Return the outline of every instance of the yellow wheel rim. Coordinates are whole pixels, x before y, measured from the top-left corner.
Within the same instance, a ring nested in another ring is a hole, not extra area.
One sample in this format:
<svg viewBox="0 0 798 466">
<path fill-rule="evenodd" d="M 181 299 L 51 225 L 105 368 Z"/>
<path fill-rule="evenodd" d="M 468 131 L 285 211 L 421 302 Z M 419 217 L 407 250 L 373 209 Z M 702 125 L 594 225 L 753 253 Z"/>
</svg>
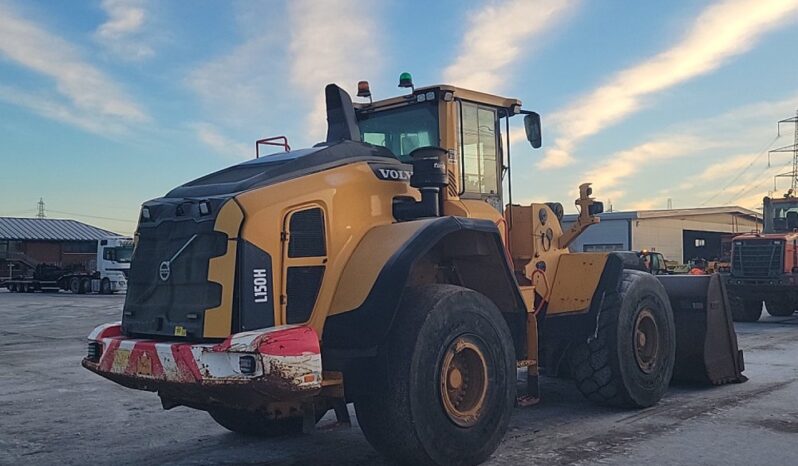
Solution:
<svg viewBox="0 0 798 466">
<path fill-rule="evenodd" d="M 651 310 L 644 308 L 638 314 L 635 322 L 634 333 L 634 339 L 635 357 L 637 364 L 641 371 L 647 374 L 653 373 L 656 368 L 659 348 L 659 336 L 657 323 Z"/>
<path fill-rule="evenodd" d="M 440 389 L 442 402 L 445 412 L 454 423 L 462 427 L 470 427 L 477 423 L 483 408 L 486 396 L 488 376 L 486 359 L 483 352 L 473 339 L 466 336 L 460 336 L 453 341 L 446 350 L 440 372 Z"/>
</svg>

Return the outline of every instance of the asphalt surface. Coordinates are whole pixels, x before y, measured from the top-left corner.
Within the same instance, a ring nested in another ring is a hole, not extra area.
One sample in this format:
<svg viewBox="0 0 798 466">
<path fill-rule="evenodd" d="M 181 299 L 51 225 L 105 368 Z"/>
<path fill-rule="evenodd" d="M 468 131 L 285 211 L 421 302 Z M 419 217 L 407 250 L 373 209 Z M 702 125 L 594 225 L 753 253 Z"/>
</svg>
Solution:
<svg viewBox="0 0 798 466">
<path fill-rule="evenodd" d="M 373 451 L 357 427 L 335 427 L 332 413 L 327 414 L 314 435 L 258 441 L 233 434 L 214 423 L 206 413 L 182 407 L 164 412 L 155 394 L 128 390 L 79 367 L 86 348 L 85 337 L 96 324 L 118 320 L 124 297 L 59 294 L 13 294 L 0 291 L 0 464 L 261 464 L 388 464 Z M 737 325 L 740 347 L 745 351 L 747 383 L 711 388 L 673 387 L 658 405 L 646 410 L 628 411 L 598 407 L 582 399 L 569 380 L 543 378 L 542 401 L 538 406 L 515 409 L 510 429 L 502 445 L 487 464 L 663 464 L 786 465 L 798 462 L 798 315 L 788 318 L 774 318 L 764 314 L 759 323 Z"/>
</svg>

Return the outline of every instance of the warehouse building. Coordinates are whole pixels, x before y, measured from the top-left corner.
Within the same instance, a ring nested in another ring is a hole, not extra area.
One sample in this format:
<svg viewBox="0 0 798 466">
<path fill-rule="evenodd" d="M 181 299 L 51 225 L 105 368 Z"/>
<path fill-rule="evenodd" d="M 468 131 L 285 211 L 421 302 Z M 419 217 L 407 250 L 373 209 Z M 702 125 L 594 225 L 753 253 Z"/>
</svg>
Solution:
<svg viewBox="0 0 798 466">
<path fill-rule="evenodd" d="M 600 215 L 601 222 L 589 228 L 571 244 L 572 251 L 591 252 L 621 250 L 654 250 L 662 253 L 666 259 L 684 263 L 694 258 L 701 258 L 711 260 L 727 258 L 730 252 L 731 240 L 737 234 L 762 230 L 762 215 L 751 210 L 736 206 L 662 210 L 645 210 L 625 212 L 608 212 Z M 576 220 L 576 214 L 563 216 L 563 225 L 565 229 Z"/>
<path fill-rule="evenodd" d="M 110 236 L 121 236 L 115 233 L 73 220 L 28 218 L 0 217 L 0 278 L 8 278 L 10 274 L 20 276 L 39 264 L 48 264 L 74 270 L 92 270 L 96 259 L 97 241 Z"/>
</svg>

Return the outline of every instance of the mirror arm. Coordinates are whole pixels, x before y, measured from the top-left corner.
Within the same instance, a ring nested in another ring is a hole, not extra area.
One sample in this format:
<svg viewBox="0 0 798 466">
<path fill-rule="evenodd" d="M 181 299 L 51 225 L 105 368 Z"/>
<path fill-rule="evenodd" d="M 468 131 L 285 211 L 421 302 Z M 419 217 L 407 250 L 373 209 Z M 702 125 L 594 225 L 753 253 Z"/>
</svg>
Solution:
<svg viewBox="0 0 798 466">
<path fill-rule="evenodd" d="M 509 213 L 507 221 L 508 223 L 508 231 L 513 229 L 512 188 L 512 174 L 511 170 L 510 147 L 511 143 L 510 138 L 510 127 L 509 123 L 510 115 L 507 111 L 505 118 L 506 156 L 506 162 L 508 185 L 508 203 L 511 207 L 508 209 Z"/>
<path fill-rule="evenodd" d="M 576 220 L 566 232 L 558 239 L 558 248 L 565 249 L 582 233 L 590 226 L 601 222 L 599 217 L 591 214 L 591 206 L 595 203 L 595 199 L 591 197 L 592 191 L 590 188 L 591 183 L 585 183 L 579 186 L 580 196 L 574 203 L 579 207 L 579 214 Z"/>
</svg>

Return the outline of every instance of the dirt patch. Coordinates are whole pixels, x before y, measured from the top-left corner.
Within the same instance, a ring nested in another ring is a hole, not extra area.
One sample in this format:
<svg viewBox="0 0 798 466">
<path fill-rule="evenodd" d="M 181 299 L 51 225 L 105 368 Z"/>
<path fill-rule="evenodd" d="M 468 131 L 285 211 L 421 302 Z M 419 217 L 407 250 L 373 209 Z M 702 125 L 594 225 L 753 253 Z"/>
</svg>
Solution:
<svg viewBox="0 0 798 466">
<path fill-rule="evenodd" d="M 798 433 L 798 420 L 769 419 L 757 421 L 754 424 L 765 428 L 773 431 L 793 434 Z"/>
</svg>

